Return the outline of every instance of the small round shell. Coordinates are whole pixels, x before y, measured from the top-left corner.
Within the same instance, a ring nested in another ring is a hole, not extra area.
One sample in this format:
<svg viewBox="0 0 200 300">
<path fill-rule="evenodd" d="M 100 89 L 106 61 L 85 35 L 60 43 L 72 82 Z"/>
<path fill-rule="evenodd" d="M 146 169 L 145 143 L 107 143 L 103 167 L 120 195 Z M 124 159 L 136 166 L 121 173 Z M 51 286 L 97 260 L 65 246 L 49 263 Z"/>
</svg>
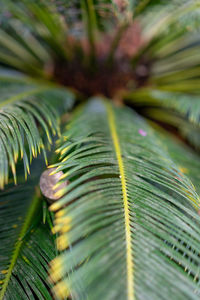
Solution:
<svg viewBox="0 0 200 300">
<path fill-rule="evenodd" d="M 55 193 L 67 186 L 69 182 L 67 180 L 63 182 L 55 189 L 52 188 L 59 182 L 59 181 L 61 177 L 64 173 L 61 171 L 58 172 L 54 174 L 50 175 L 52 172 L 56 170 L 56 168 L 50 168 L 52 169 L 45 170 L 42 174 L 40 178 L 40 187 L 42 194 L 46 197 L 49 202 L 52 202 L 59 199 L 61 197 L 57 196 L 56 198 Z"/>
</svg>

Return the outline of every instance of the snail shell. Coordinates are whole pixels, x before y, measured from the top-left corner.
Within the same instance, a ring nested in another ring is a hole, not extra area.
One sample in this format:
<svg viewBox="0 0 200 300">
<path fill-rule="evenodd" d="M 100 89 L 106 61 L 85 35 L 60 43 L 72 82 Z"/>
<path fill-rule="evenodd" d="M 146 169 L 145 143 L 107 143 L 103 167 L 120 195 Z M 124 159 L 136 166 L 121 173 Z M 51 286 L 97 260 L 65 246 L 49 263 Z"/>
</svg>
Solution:
<svg viewBox="0 0 200 300">
<path fill-rule="evenodd" d="M 67 180 L 63 182 L 55 189 L 52 188 L 59 182 L 59 181 L 61 177 L 64 173 L 61 171 L 58 172 L 54 174 L 50 175 L 52 172 L 56 170 L 56 168 L 50 168 L 52 169 L 45 170 L 42 174 L 40 178 L 40 188 L 42 193 L 47 199 L 51 204 L 54 201 L 59 199 L 61 197 L 57 196 L 56 198 L 55 193 L 67 186 L 69 182 Z"/>
</svg>

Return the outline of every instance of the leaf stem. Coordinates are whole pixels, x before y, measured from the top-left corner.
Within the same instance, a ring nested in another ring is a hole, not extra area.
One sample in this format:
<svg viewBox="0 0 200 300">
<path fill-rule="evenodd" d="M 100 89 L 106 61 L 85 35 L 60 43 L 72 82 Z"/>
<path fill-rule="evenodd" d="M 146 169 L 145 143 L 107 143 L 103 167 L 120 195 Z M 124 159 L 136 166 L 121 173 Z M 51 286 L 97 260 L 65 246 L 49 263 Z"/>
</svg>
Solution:
<svg viewBox="0 0 200 300">
<path fill-rule="evenodd" d="M 113 112 L 112 107 L 109 103 L 106 103 L 107 112 L 108 116 L 108 120 L 111 134 L 115 150 L 118 163 L 121 182 L 123 199 L 124 209 L 125 226 L 126 244 L 126 251 L 127 273 L 127 299 L 129 300 L 133 300 L 135 299 L 134 292 L 134 271 L 133 273 L 134 268 L 132 256 L 131 234 L 131 227 L 130 222 L 129 207 L 128 198 L 126 177 L 124 167 L 120 145 L 116 127 L 115 117 Z"/>
</svg>

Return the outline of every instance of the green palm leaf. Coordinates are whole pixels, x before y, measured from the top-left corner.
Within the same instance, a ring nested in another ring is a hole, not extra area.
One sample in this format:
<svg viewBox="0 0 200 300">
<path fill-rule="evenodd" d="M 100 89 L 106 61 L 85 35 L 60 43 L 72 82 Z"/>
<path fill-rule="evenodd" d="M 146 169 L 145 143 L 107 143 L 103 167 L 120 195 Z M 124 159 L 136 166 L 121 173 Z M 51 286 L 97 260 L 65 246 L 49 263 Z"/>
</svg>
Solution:
<svg viewBox="0 0 200 300">
<path fill-rule="evenodd" d="M 156 136 L 155 132 L 135 113 L 123 108 L 117 108 L 103 101 L 94 101 L 85 107 L 79 109 L 70 123 L 64 136 L 67 141 L 61 140 L 61 144 L 57 151 L 61 153 L 61 161 L 57 165 L 57 169 L 65 172 L 63 179 L 67 178 L 70 182 L 68 186 L 57 194 L 63 197 L 51 206 L 51 211 L 56 211 L 55 226 L 53 231 L 58 233 L 57 246 L 62 253 L 51 264 L 50 274 L 51 280 L 55 283 L 54 292 L 59 300 L 70 293 L 73 299 L 139 299 L 169 299 L 196 299 L 196 293 L 200 292 L 198 282 L 200 260 L 199 255 L 199 224 L 200 218 L 197 213 L 200 203 L 199 198 L 191 181 L 184 175 L 171 158 L 169 153 Z"/>
<path fill-rule="evenodd" d="M 20 184 L 16 187 L 10 185 L 7 190 L 0 193 L 0 224 L 1 228 L 0 233 L 0 299 L 8 300 L 15 299 L 35 299 L 35 294 L 40 299 L 52 299 L 49 292 L 50 286 L 47 280 L 47 274 L 48 262 L 55 257 L 54 243 L 47 227 L 46 228 L 40 223 L 42 218 L 41 209 L 41 196 L 35 188 L 38 180 L 38 176 L 44 166 L 42 159 L 38 158 L 33 165 L 33 175 L 29 181 L 24 185 L 22 178 Z M 21 167 L 21 173 L 23 171 Z"/>
<path fill-rule="evenodd" d="M 177 130 L 177 134 L 180 134 L 184 139 L 186 141 L 196 149 L 198 150 L 200 147 L 200 129 L 199 124 L 196 124 L 192 122 L 188 122 L 187 115 L 190 115 L 189 114 L 182 116 L 178 111 L 171 109 L 161 108 L 163 107 L 151 108 L 152 107 L 145 109 L 145 114 L 150 118 L 159 122 L 160 122 L 165 125 L 169 125 L 175 128 L 175 133 Z M 173 107 L 175 106 L 174 104 Z"/>
<path fill-rule="evenodd" d="M 172 109 L 180 114 L 186 118 L 191 122 L 197 125 L 200 125 L 200 102 L 198 94 L 191 94 L 176 92 L 171 92 L 147 88 L 144 88 L 129 97 L 133 102 L 138 103 L 138 105 L 149 107 L 159 107 Z"/>
<path fill-rule="evenodd" d="M 0 52 L 0 60 L 5 63 L 33 75 L 47 77 L 51 76 L 52 62 L 52 56 L 67 59 L 67 48 L 63 41 L 67 36 L 67 29 L 59 14 L 56 13 L 55 7 L 46 2 L 37 1 L 37 3 L 24 0 L 17 4 L 12 1 L 7 0 L 5 4 L 5 8 L 7 8 L 8 12 L 12 14 L 12 18 L 7 20 L 6 25 L 0 31 L 0 43 L 1 47 Z M 26 23 L 26 28 L 24 27 L 24 23 Z"/>
<path fill-rule="evenodd" d="M 12 275 L 9 282 L 4 299 L 33 299 L 52 300 L 50 289 L 52 287 L 48 280 L 48 264 L 55 256 L 55 246 L 50 232 L 44 225 L 40 224 L 37 229 L 33 232 L 21 249 L 21 251 L 15 266 L 13 270 Z"/>
<path fill-rule="evenodd" d="M 124 0 L 20 1 L 4 0 L 0 10 L 0 64 L 23 72 L 38 79 L 34 81 L 16 72 L 0 71 L 0 189 L 8 185 L 5 191 L 0 191 L 0 299 L 85 299 L 113 299 L 144 300 L 149 299 L 198 300 L 200 292 L 200 237 L 199 156 L 152 123 L 147 123 L 132 110 L 110 104 L 107 100 L 93 98 L 87 105 L 81 105 L 72 118 L 67 114 L 73 103 L 72 94 L 52 83 L 58 82 L 77 91 L 77 99 L 86 100 L 89 96 L 102 95 L 113 98 L 113 102 L 122 103 L 125 99 L 142 114 L 174 130 L 178 130 L 193 144 L 199 147 L 199 89 L 200 83 L 199 48 L 200 2 L 193 0 L 140 0 Z M 58 199 L 49 207 L 55 214 L 55 223 L 53 228 L 47 206 L 43 201 L 43 217 L 40 193 L 36 187 L 43 167 L 40 159 L 34 159 L 32 177 L 25 186 L 21 167 L 17 163 L 20 159 L 27 177 L 32 159 L 51 147 L 55 135 L 59 135 L 59 121 L 70 122 L 59 140 L 57 152 L 61 158 L 53 166 L 64 173 L 55 189 L 66 179 L 66 187 L 55 193 Z M 54 240 L 49 233 L 49 224 L 41 225 L 41 219 L 46 220 L 46 214 L 55 237 L 58 251 L 55 259 Z M 11 171 L 15 180 L 9 179 Z"/>
<path fill-rule="evenodd" d="M 15 184 L 16 182 L 16 170 L 15 165 L 19 157 L 23 160 L 24 164 L 25 176 L 30 172 L 29 162 L 42 151 L 46 157 L 44 144 L 52 144 L 52 136 L 59 133 L 59 110 L 65 106 L 66 111 L 72 104 L 72 99 L 69 93 L 61 89 L 57 89 L 51 86 L 43 86 L 29 82 L 23 79 L 16 81 L 12 77 L 8 77 L 4 76 L 0 77 L 0 105 L 1 109 L 0 114 L 0 145 L 1 149 L 0 160 L 0 166 L 1 170 L 0 177 L 0 188 L 3 188 L 6 183 L 8 183 L 9 175 L 9 167 L 11 167 Z"/>
<path fill-rule="evenodd" d="M 196 153 L 182 142 L 174 137 L 170 135 L 165 131 L 159 128 L 159 139 L 161 139 L 167 150 L 172 158 L 178 165 L 182 173 L 186 174 L 186 176 L 190 178 L 196 189 L 198 193 L 199 195 L 200 193 L 200 176 L 199 172 L 200 166 L 200 160 L 198 154 Z"/>
<path fill-rule="evenodd" d="M 181 135 L 188 140 L 191 145 L 195 146 L 198 150 L 200 146 L 199 140 L 200 142 L 200 104 L 199 97 L 197 93 L 187 93 L 173 92 L 163 91 L 158 89 L 148 88 L 143 88 L 127 96 L 127 102 L 133 103 L 140 108 L 142 107 L 143 111 L 147 117 L 160 122 L 171 125 L 176 128 Z"/>
<path fill-rule="evenodd" d="M 198 95 L 191 95 L 180 93 L 173 93 L 161 91 L 154 91 L 152 90 L 150 94 L 151 94 L 154 99 L 159 101 L 163 107 L 168 107 L 173 109 L 179 112 L 184 116 L 191 122 L 199 126 L 200 122 L 200 100 Z"/>
<path fill-rule="evenodd" d="M 200 25 L 200 10 L 199 3 L 194 1 L 182 1 L 180 6 L 179 1 L 171 1 L 171 3 L 166 5 L 161 5 L 159 10 L 159 5 L 156 5 L 155 8 L 141 15 L 139 15 L 137 20 L 141 23 L 142 28 L 143 44 L 136 55 L 133 59 L 133 66 L 136 67 L 136 75 L 137 73 L 137 64 L 139 63 L 138 75 L 142 72 L 146 72 L 148 78 L 147 82 L 148 88 L 163 90 L 168 92 L 191 93 L 199 91 L 199 60 L 198 56 L 199 50 L 199 43 L 198 32 Z M 140 62 L 143 62 L 143 66 L 141 70 Z M 141 92 L 136 90 L 136 96 Z M 141 95 L 144 93 L 142 88 Z M 135 98 L 133 94 L 131 98 Z"/>
</svg>

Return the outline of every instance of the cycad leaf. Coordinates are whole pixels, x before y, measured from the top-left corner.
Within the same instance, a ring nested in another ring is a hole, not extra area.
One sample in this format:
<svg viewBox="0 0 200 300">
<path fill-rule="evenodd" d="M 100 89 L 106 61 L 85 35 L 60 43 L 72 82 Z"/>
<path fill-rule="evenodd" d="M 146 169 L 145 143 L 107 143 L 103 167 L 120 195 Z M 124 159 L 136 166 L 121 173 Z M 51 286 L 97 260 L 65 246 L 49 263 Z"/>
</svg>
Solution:
<svg viewBox="0 0 200 300">
<path fill-rule="evenodd" d="M 64 58 L 66 58 L 68 50 L 63 41 L 66 40 L 66 36 L 67 32 L 65 24 L 62 20 L 60 15 L 56 13 L 56 10 L 54 6 L 45 1 L 37 1 L 37 3 L 30 1 L 21 1 L 17 3 L 7 0 L 4 7 L 8 9 L 7 14 L 11 14 L 13 16 L 7 19 L 5 28 L 0 29 L 0 43 L 1 47 L 0 52 L 0 60 L 5 63 L 13 67 L 38 76 L 49 76 L 49 70 L 51 70 L 52 62 L 51 54 Z"/>
<path fill-rule="evenodd" d="M 165 107 L 171 108 L 179 112 L 183 115 L 188 118 L 191 122 L 199 125 L 200 123 L 200 99 L 197 95 L 193 95 L 180 93 L 173 93 L 162 91 L 156 90 L 152 90 L 148 92 L 150 96 L 151 97 L 159 102 L 158 103 Z"/>
<path fill-rule="evenodd" d="M 133 60 L 134 64 L 139 61 L 138 75 L 140 76 L 140 72 L 141 62 L 144 64 L 141 72 L 147 73 L 148 81 L 148 85 L 159 88 L 166 91 L 177 92 L 185 92 L 192 93 L 199 90 L 199 42 L 198 31 L 200 27 L 200 7 L 198 1 L 170 1 L 170 3 L 164 1 L 166 5 L 155 5 L 155 8 L 147 13 L 144 13 L 138 16 L 138 20 L 142 27 L 142 35 L 144 42 L 136 56 Z"/>
<path fill-rule="evenodd" d="M 169 29 L 176 30 L 177 33 L 182 32 L 183 33 L 189 31 L 193 32 L 199 29 L 200 23 L 200 14 L 199 1 L 195 1 L 191 0 L 187 1 L 183 0 L 184 1 L 178 1 L 174 1 L 168 2 L 163 3 L 166 5 L 155 5 L 154 9 L 151 8 L 146 14 L 144 13 L 140 15 L 141 21 L 143 23 L 145 30 L 147 39 L 153 39 L 158 37 L 162 38 L 169 33 Z"/>
<path fill-rule="evenodd" d="M 41 199 L 35 187 L 38 181 L 38 176 L 41 172 L 44 166 L 41 158 L 38 158 L 33 165 L 33 175 L 29 181 L 24 185 L 24 180 L 21 180 L 20 184 L 15 187 L 11 185 L 4 191 L 0 192 L 0 228 L 1 226 L 0 235 L 0 299 L 3 300 L 44 299 L 42 300 L 53 299 L 50 295 L 50 285 L 47 280 L 47 273 L 48 263 L 55 255 L 55 248 L 53 240 L 48 229 L 43 224 L 39 225 L 42 219 L 41 208 Z"/>
<path fill-rule="evenodd" d="M 7 288 L 6 294 L 4 298 L 5 300 L 22 299 L 33 299 L 52 300 L 52 296 L 50 292 L 51 286 L 48 280 L 48 264 L 55 256 L 55 245 L 50 232 L 41 222 L 36 230 L 30 235 L 25 243 L 24 243 L 17 261 L 15 266 Z"/>
<path fill-rule="evenodd" d="M 159 131 L 159 137 L 162 141 L 165 146 L 166 149 L 169 153 L 172 158 L 177 164 L 182 173 L 186 174 L 191 180 L 195 187 L 199 195 L 200 193 L 200 175 L 199 171 L 200 167 L 200 159 L 197 153 L 195 152 L 179 140 L 178 140 L 173 136 L 167 133 L 166 131 L 162 130 L 161 133 Z"/>
<path fill-rule="evenodd" d="M 65 134 L 68 141 L 62 143 L 58 150 L 61 154 L 61 162 L 57 164 L 58 170 L 64 170 L 66 178 L 70 181 L 69 185 L 58 194 L 63 197 L 51 206 L 51 210 L 56 212 L 54 232 L 58 232 L 57 247 L 63 253 L 52 261 L 50 272 L 51 280 L 55 283 L 54 292 L 59 300 L 70 294 L 75 299 L 161 299 L 197 299 L 195 292 L 200 292 L 198 281 L 200 261 L 199 254 L 200 249 L 199 226 L 200 218 L 196 212 L 199 208 L 199 198 L 190 180 L 182 174 L 151 128 L 133 112 L 123 108 L 116 108 L 106 102 L 94 101 L 85 107 L 79 110 L 69 125 Z"/>
<path fill-rule="evenodd" d="M 8 181 L 9 177 L 9 167 L 11 167 L 15 183 L 16 181 L 16 174 L 15 165 L 19 157 L 23 159 L 25 172 L 26 177 L 29 172 L 29 162 L 31 162 L 32 158 L 37 156 L 42 150 L 45 154 L 44 143 L 51 144 L 52 142 L 52 135 L 59 134 L 59 110 L 65 108 L 66 112 L 72 103 L 72 97 L 64 90 L 49 86 L 42 86 L 20 79 L 15 81 L 12 77 L 2 77 L 0 79 L 0 105 L 1 109 L 0 114 L 0 146 L 1 150 L 0 155 L 0 166 L 1 170 L 0 175 L 0 188 L 3 188 Z M 27 152 L 27 144 L 29 149 Z"/>
<path fill-rule="evenodd" d="M 163 107 L 160 107 L 161 103 L 156 102 L 155 103 L 153 99 L 155 106 L 158 105 L 158 107 L 152 107 L 152 101 L 150 107 L 147 106 L 145 110 L 145 115 L 149 118 L 157 121 L 160 122 L 165 125 L 169 125 L 176 129 L 181 136 L 197 149 L 199 149 L 200 147 L 200 128 L 199 123 L 196 124 L 193 122 L 188 121 L 187 116 L 190 116 L 190 114 L 182 115 L 178 110 L 174 109 L 170 109 L 170 108 L 167 104 L 166 107 L 162 104 Z M 171 106 L 176 107 L 174 104 Z M 168 107 L 169 109 L 165 108 Z"/>
<path fill-rule="evenodd" d="M 145 89 L 142 89 L 137 92 L 137 91 L 131 95 L 130 96 L 133 102 L 138 103 L 138 105 L 144 106 L 159 106 L 173 109 L 176 111 L 180 113 L 187 118 L 193 123 L 198 124 L 200 123 L 200 99 L 198 95 L 192 94 L 173 92 L 164 91 L 157 89 L 147 88 L 143 88 Z"/>
<path fill-rule="evenodd" d="M 127 97 L 127 102 L 131 102 L 141 108 L 145 109 L 145 114 L 149 117 L 157 121 L 172 125 L 178 129 L 181 135 L 189 141 L 195 148 L 199 149 L 200 145 L 200 102 L 199 97 L 197 93 L 190 93 L 171 92 L 165 91 L 158 89 L 148 88 L 144 88 L 139 90 L 134 93 L 130 93 Z"/>
</svg>

